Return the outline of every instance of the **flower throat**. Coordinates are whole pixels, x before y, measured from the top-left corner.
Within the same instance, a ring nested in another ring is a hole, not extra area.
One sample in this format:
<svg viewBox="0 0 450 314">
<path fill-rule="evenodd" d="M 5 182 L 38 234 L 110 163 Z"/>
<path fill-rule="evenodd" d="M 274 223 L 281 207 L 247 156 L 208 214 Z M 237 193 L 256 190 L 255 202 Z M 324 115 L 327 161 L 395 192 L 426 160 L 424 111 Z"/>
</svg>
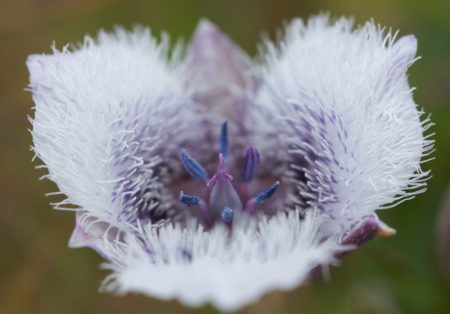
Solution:
<svg viewBox="0 0 450 314">
<path fill-rule="evenodd" d="M 208 228 L 212 227 L 216 222 L 221 222 L 231 227 L 234 219 L 239 214 L 244 213 L 255 216 L 258 204 L 263 202 L 272 196 L 276 191 L 280 183 L 278 181 L 274 183 L 265 190 L 253 197 L 248 197 L 248 188 L 256 174 L 260 160 L 259 153 L 256 148 L 252 147 L 247 148 L 244 155 L 244 164 L 240 181 L 236 183 L 227 168 L 227 158 L 229 149 L 228 140 L 227 123 L 226 121 L 221 125 L 220 140 L 220 152 L 218 155 L 218 166 L 216 172 L 211 178 L 201 164 L 183 149 L 180 154 L 180 159 L 184 168 L 192 178 L 203 183 L 207 190 L 208 199 L 206 200 L 196 195 L 188 195 L 181 191 L 179 195 L 179 201 L 188 207 L 194 207 L 198 210 L 203 224 Z"/>
</svg>

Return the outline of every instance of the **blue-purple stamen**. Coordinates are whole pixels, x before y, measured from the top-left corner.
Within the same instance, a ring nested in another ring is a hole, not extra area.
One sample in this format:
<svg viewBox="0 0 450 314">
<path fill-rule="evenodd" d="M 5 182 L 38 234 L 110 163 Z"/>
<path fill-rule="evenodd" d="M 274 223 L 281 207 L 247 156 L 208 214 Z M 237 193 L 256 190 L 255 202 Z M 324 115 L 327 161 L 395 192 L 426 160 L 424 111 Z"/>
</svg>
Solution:
<svg viewBox="0 0 450 314">
<path fill-rule="evenodd" d="M 228 224 L 232 222 L 233 216 L 233 209 L 229 208 L 230 207 L 226 207 L 222 210 L 221 214 L 221 218 L 224 222 Z"/>
<path fill-rule="evenodd" d="M 220 151 L 224 158 L 226 159 L 228 155 L 228 136 L 227 125 L 227 121 L 224 121 L 221 127 L 220 142 Z"/>
<path fill-rule="evenodd" d="M 256 174 L 257 169 L 260 161 L 260 158 L 259 153 L 256 148 L 251 147 L 246 150 L 244 160 L 244 165 L 243 174 L 242 176 L 243 182 L 247 183 L 251 181 Z"/>
<path fill-rule="evenodd" d="M 263 202 L 269 198 L 275 193 L 278 188 L 280 184 L 279 181 L 277 181 L 268 188 L 268 189 L 261 193 L 256 196 L 255 199 L 256 202 L 259 203 Z"/>
<path fill-rule="evenodd" d="M 186 195 L 182 190 L 179 195 L 179 201 L 186 205 L 187 207 L 191 207 L 199 204 L 201 199 L 200 198 L 200 197 L 192 195 Z"/>
<path fill-rule="evenodd" d="M 200 181 L 204 181 L 208 180 L 208 175 L 205 169 L 192 157 L 183 149 L 180 154 L 180 158 L 183 165 L 185 169 L 189 174 L 189 175 L 195 179 Z"/>
</svg>

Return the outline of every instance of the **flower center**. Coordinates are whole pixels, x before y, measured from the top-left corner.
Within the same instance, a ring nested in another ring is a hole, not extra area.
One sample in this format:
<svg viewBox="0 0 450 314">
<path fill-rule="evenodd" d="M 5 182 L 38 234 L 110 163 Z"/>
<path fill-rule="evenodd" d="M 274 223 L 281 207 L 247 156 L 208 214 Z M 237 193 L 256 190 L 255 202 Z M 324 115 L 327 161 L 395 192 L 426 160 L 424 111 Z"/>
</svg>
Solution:
<svg viewBox="0 0 450 314">
<path fill-rule="evenodd" d="M 277 190 L 279 185 L 278 181 L 274 183 L 265 190 L 253 197 L 249 197 L 248 193 L 249 187 L 256 174 L 260 160 L 259 153 L 256 148 L 250 147 L 245 151 L 244 158 L 244 165 L 242 171 L 242 179 L 236 183 L 227 168 L 228 145 L 227 122 L 222 123 L 220 138 L 220 152 L 218 156 L 219 161 L 216 173 L 210 178 L 203 166 L 183 149 L 180 154 L 180 159 L 185 169 L 193 179 L 202 182 L 207 190 L 207 201 L 196 195 L 188 195 L 181 191 L 179 195 L 179 201 L 188 207 L 193 207 L 198 210 L 203 224 L 208 228 L 213 226 L 217 221 L 221 221 L 231 227 L 233 221 L 244 212 L 250 215 L 256 214 L 257 208 L 257 204 L 263 202 L 272 196 Z"/>
</svg>

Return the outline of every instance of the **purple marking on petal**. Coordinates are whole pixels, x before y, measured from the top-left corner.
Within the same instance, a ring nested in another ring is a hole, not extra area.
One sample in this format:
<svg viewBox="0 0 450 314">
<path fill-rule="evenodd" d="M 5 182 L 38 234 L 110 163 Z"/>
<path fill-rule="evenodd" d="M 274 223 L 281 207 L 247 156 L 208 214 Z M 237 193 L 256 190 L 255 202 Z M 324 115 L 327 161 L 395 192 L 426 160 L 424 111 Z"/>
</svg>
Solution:
<svg viewBox="0 0 450 314">
<path fill-rule="evenodd" d="M 329 204 L 334 204 L 340 201 L 336 188 L 337 178 L 334 171 L 330 171 L 330 169 L 340 169 L 344 171 L 351 171 L 346 169 L 347 165 L 343 164 L 336 158 L 336 147 L 342 149 L 342 154 L 349 154 L 349 150 L 347 149 L 346 128 L 341 117 L 333 111 L 325 113 L 322 109 L 315 111 L 309 108 L 304 105 L 294 104 L 295 109 L 298 116 L 292 118 L 288 123 L 295 135 L 296 141 L 290 146 L 292 174 L 295 180 L 299 182 L 299 188 L 300 192 L 294 201 L 297 204 L 302 207 L 315 207 L 324 212 Z M 332 129 L 337 138 L 334 143 L 330 143 L 330 137 L 329 133 Z"/>
<path fill-rule="evenodd" d="M 260 158 L 259 153 L 256 148 L 251 147 L 246 150 L 244 160 L 244 166 L 242 178 L 243 178 L 243 182 L 247 183 L 251 181 L 255 175 L 260 161 Z"/>
<path fill-rule="evenodd" d="M 342 243 L 345 245 L 355 245 L 359 246 L 370 240 L 374 238 L 378 230 L 378 225 L 374 220 L 370 219 L 366 221 L 365 221 L 359 226 L 353 230 L 351 232 L 343 241 Z"/>
<path fill-rule="evenodd" d="M 191 251 L 190 251 L 185 248 L 180 248 L 180 254 L 182 259 L 187 262 L 191 262 L 192 260 L 192 255 Z"/>
</svg>

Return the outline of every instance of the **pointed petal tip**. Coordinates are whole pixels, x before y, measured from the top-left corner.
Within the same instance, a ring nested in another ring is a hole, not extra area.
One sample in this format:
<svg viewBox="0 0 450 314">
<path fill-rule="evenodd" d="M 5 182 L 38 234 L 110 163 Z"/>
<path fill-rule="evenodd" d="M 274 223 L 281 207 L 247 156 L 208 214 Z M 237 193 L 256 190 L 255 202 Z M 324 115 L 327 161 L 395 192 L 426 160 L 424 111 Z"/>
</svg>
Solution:
<svg viewBox="0 0 450 314">
<path fill-rule="evenodd" d="M 201 18 L 198 23 L 195 32 L 195 34 L 203 34 L 208 33 L 215 32 L 219 31 L 219 28 L 207 18 Z"/>
<path fill-rule="evenodd" d="M 68 247 L 71 248 L 79 248 L 88 247 L 93 248 L 95 247 L 94 242 L 94 240 L 90 234 L 84 230 L 84 228 L 77 222 L 68 242 Z"/>
<path fill-rule="evenodd" d="M 202 18 L 201 18 L 197 25 L 197 32 L 200 31 L 208 31 L 213 29 L 217 29 L 216 25 L 215 25 L 208 19 L 204 17 Z"/>
<path fill-rule="evenodd" d="M 191 43 L 191 47 L 198 49 L 204 53 L 204 50 L 208 51 L 212 49 L 214 51 L 219 52 L 225 48 L 229 49 L 228 45 L 232 47 L 230 39 L 220 30 L 220 28 L 208 20 L 206 19 L 201 19 L 197 25 L 193 35 Z"/>
<path fill-rule="evenodd" d="M 378 225 L 378 229 L 375 235 L 375 236 L 380 237 L 387 237 L 395 235 L 397 232 L 395 229 L 389 226 L 383 222 L 379 220 Z"/>
<path fill-rule="evenodd" d="M 204 19 L 199 22 L 191 40 L 187 52 L 186 58 L 188 66 L 187 75 L 189 85 L 193 86 L 196 91 L 196 98 L 198 102 L 211 104 L 211 98 L 217 98 L 216 103 L 227 103 L 227 100 L 222 101 L 223 94 L 236 96 L 251 86 L 253 87 L 253 79 L 250 79 L 247 74 L 251 65 L 251 60 L 230 38 L 215 25 L 208 20 Z M 214 76 L 214 80 L 210 79 Z"/>
<path fill-rule="evenodd" d="M 72 233 L 68 242 L 68 247 L 71 248 L 78 248 L 85 247 L 86 245 L 86 243 L 80 231 L 76 226 Z"/>
</svg>

